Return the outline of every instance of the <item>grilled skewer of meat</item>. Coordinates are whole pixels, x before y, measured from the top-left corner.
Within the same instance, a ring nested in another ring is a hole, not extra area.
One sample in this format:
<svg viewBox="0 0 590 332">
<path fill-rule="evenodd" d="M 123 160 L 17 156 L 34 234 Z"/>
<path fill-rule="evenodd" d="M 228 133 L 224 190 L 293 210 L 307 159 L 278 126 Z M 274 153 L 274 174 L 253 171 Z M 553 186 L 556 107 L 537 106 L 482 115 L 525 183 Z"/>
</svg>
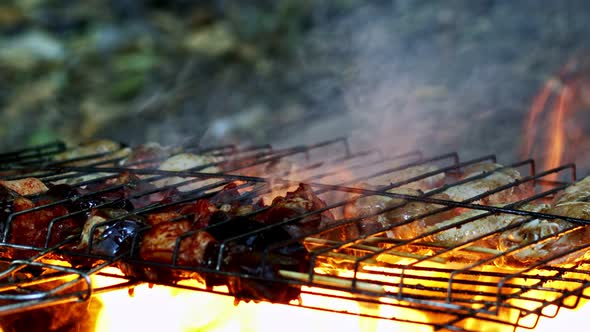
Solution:
<svg viewBox="0 0 590 332">
<path fill-rule="evenodd" d="M 175 194 L 174 190 L 143 195 L 139 194 L 156 188 L 147 182 L 141 182 L 137 177 L 127 173 L 122 173 L 119 177 L 90 184 L 82 188 L 63 184 L 47 186 L 37 179 L 30 178 L 12 181 L 4 181 L 1 186 L 3 194 L 2 203 L 4 207 L 0 215 L 0 235 L 8 231 L 7 243 L 26 245 L 42 248 L 64 242 L 68 237 L 79 235 L 88 217 L 96 224 L 105 213 L 100 214 L 92 213 L 91 209 L 98 206 L 130 210 L 144 207 L 155 202 L 162 202 Z M 113 254 L 118 252 L 117 243 L 112 243 L 105 248 L 106 243 L 116 237 L 122 237 L 132 225 L 128 220 L 109 228 L 99 236 L 103 237 L 102 245 L 97 245 L 97 250 Z M 27 251 L 15 251 L 7 253 L 13 257 L 25 257 L 31 253 Z M 21 195 L 33 193 L 38 194 L 33 198 L 26 198 Z M 83 246 L 79 248 L 74 246 L 76 250 L 86 248 Z M 109 213 L 105 215 L 112 217 Z"/>
<path fill-rule="evenodd" d="M 8 236 L 6 240 L 8 243 L 26 245 L 39 248 L 55 245 L 64 241 L 69 237 L 78 234 L 83 222 L 83 218 L 62 218 L 85 203 L 81 201 L 52 205 L 52 203 L 65 200 L 71 197 L 71 192 L 60 186 L 53 186 L 45 192 L 36 197 L 34 201 L 13 192 L 9 200 L 3 200 L 4 208 L 1 215 L 0 228 L 3 234 L 8 230 Z M 5 253 L 14 258 L 27 257 L 32 253 L 28 250 L 16 250 Z M 52 221 L 57 218 L 61 220 Z"/>
<path fill-rule="evenodd" d="M 261 278 L 278 278 L 278 269 L 286 269 L 303 272 L 309 267 L 307 252 L 302 244 L 295 241 L 263 255 L 263 251 L 273 244 L 291 240 L 295 237 L 308 231 L 311 224 L 318 225 L 322 218 L 304 220 L 296 224 L 266 228 L 274 224 L 303 213 L 315 210 L 324 203 L 316 197 L 308 186 L 302 185 L 294 192 L 276 199 L 275 205 L 256 217 L 247 217 L 242 214 L 252 210 L 229 204 L 235 201 L 235 185 L 230 185 L 210 199 L 180 206 L 173 210 L 163 211 L 149 215 L 145 219 L 151 228 L 141 235 L 141 244 L 137 254 L 142 261 L 178 266 L 185 269 L 170 269 L 147 265 L 138 266 L 133 264 L 121 263 L 121 270 L 127 275 L 158 282 L 174 282 L 188 278 L 201 280 L 209 287 L 225 284 L 237 299 L 251 299 L 285 303 L 298 298 L 300 290 L 296 286 L 259 280 L 252 278 L 226 277 L 205 273 L 217 269 L 224 272 L 252 275 Z M 238 238 L 222 246 L 223 242 L 233 238 Z M 218 260 L 220 254 L 222 258 L 218 267 Z"/>
</svg>

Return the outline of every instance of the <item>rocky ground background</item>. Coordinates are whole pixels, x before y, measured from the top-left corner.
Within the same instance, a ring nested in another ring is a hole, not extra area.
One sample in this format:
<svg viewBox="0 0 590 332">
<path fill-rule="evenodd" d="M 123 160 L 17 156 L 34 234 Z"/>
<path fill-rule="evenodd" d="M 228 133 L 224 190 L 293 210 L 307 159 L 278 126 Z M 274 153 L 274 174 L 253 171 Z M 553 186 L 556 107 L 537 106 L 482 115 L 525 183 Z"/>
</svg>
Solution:
<svg viewBox="0 0 590 332">
<path fill-rule="evenodd" d="M 103 136 L 133 144 L 148 141 L 176 144 L 192 138 L 206 145 L 234 142 L 244 144 L 270 142 L 280 145 L 310 142 L 341 135 L 355 136 L 361 144 L 377 145 L 389 150 L 421 149 L 429 153 L 457 150 L 466 158 L 495 152 L 503 161 L 518 159 L 524 119 L 535 92 L 571 58 L 588 58 L 590 2 L 581 0 L 550 1 L 468 0 L 428 1 L 287 0 L 275 1 L 102 0 L 76 1 L 38 0 L 3 0 L 0 5 L 0 150 L 60 139 L 75 142 Z M 578 136 L 578 159 L 585 163 L 585 140 L 578 134 L 585 132 L 583 109 L 572 123 Z M 542 146 L 534 152 L 541 157 Z M 543 132 L 546 121 L 538 128 Z"/>
</svg>

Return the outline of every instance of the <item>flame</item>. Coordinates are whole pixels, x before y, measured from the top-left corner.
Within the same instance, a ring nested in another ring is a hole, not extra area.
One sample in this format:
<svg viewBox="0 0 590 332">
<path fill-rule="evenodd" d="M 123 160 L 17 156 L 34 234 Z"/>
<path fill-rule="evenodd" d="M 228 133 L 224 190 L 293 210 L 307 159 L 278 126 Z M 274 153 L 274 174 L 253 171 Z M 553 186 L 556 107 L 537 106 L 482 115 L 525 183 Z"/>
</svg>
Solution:
<svg viewBox="0 0 590 332">
<path fill-rule="evenodd" d="M 566 144 L 566 123 L 567 115 L 571 110 L 572 88 L 551 78 L 545 85 L 539 94 L 535 97 L 525 122 L 525 136 L 523 154 L 525 158 L 530 157 L 533 151 L 533 143 L 537 138 L 537 129 L 543 111 L 548 107 L 548 102 L 553 92 L 557 91 L 556 101 L 553 106 L 549 111 L 549 128 L 547 137 L 545 139 L 548 145 L 545 150 L 546 156 L 544 164 L 544 169 L 551 169 L 557 167 L 563 163 L 565 157 L 564 152 Z M 553 181 L 557 180 L 557 174 L 553 173 L 547 179 Z"/>
<path fill-rule="evenodd" d="M 548 158 L 545 169 L 551 169 L 557 167 L 562 163 L 564 147 L 565 147 L 565 128 L 564 121 L 566 117 L 566 112 L 568 112 L 570 103 L 570 90 L 566 87 L 564 87 L 559 95 L 557 104 L 554 110 L 551 122 L 550 137 L 553 138 L 550 143 Z M 551 180 L 556 180 L 557 173 L 553 173 Z"/>
<path fill-rule="evenodd" d="M 339 314 L 318 310 L 311 310 L 286 305 L 266 303 L 241 303 L 235 306 L 233 297 L 204 292 L 177 289 L 171 287 L 142 285 L 135 288 L 132 296 L 125 290 L 112 291 L 97 295 L 93 300 L 98 300 L 103 304 L 97 318 L 96 331 L 116 331 L 127 332 L 131 330 L 146 331 L 233 331 L 254 332 L 263 331 L 276 332 L 278 327 L 283 331 L 313 331 L 326 330 L 375 332 L 382 331 L 430 331 L 430 328 L 404 323 L 352 315 Z M 328 295 L 345 293 L 322 289 L 303 287 L 303 291 L 312 292 L 302 294 L 302 303 L 311 306 L 363 314 L 401 316 L 388 306 L 368 304 L 360 304 L 353 300 L 341 300 L 315 294 L 320 293 Z M 93 281 L 97 287 L 111 285 L 117 282 L 117 278 L 96 276 Z M 117 269 L 107 268 L 109 273 L 117 273 Z M 218 287 L 215 291 L 223 291 L 223 287 Z M 197 285 L 193 282 L 189 282 L 193 286 Z"/>
<path fill-rule="evenodd" d="M 435 330 L 430 325 L 395 321 L 391 318 L 420 322 L 445 323 L 452 317 L 444 314 L 432 315 L 417 309 L 396 307 L 395 300 L 387 298 L 379 298 L 380 304 L 363 303 L 361 295 L 354 295 L 340 291 L 308 287 L 303 287 L 301 303 L 306 306 L 316 308 L 329 308 L 334 311 L 365 315 L 379 315 L 385 319 L 377 319 L 354 315 L 349 315 L 271 303 L 241 303 L 236 306 L 232 297 L 212 293 L 178 289 L 164 286 L 150 287 L 143 285 L 135 288 L 133 296 L 125 289 L 101 294 L 94 297 L 102 302 L 102 309 L 97 318 L 96 331 L 117 331 L 126 332 L 130 330 L 151 331 L 241 331 L 245 332 L 256 331 L 274 332 L 279 328 L 284 331 L 311 331 L 334 330 L 347 332 L 410 331 L 426 332 Z M 590 312 L 590 306 L 584 305 L 585 300 L 575 309 L 561 308 L 556 318 L 541 318 L 533 331 L 537 332 L 552 331 L 569 327 L 583 326 Z M 510 325 L 482 321 L 474 318 L 467 318 L 461 326 L 468 330 L 501 332 L 514 330 Z M 520 311 L 515 309 L 500 310 L 500 319 L 506 321 L 514 321 L 519 317 Z M 489 291 L 494 288 L 495 277 L 474 278 L 481 282 L 491 282 L 486 286 L 478 286 L 477 291 Z M 96 286 L 105 286 L 116 282 L 113 278 L 97 276 L 93 278 Z M 360 273 L 357 277 L 368 280 L 385 277 Z M 337 273 L 339 277 L 351 277 L 353 272 L 342 270 Z M 544 291 L 540 290 L 528 295 L 543 299 Z M 499 272 L 495 266 L 482 267 L 482 271 Z M 429 276 L 444 276 L 439 272 L 429 272 Z M 186 285 L 197 286 L 196 282 L 181 282 Z M 371 270 L 388 269 L 380 267 L 370 267 Z M 527 327 L 528 322 L 525 317 L 521 323 Z M 388 282 L 399 283 L 390 276 Z M 215 291 L 227 291 L 222 286 Z M 350 299 L 335 298 L 335 296 L 344 296 Z M 520 328 L 516 330 L 523 332 L 528 329 Z"/>
<path fill-rule="evenodd" d="M 531 107 L 527 116 L 527 120 L 525 122 L 525 129 L 524 146 L 523 155 L 526 157 L 530 156 L 533 149 L 533 143 L 536 137 L 536 132 L 537 122 L 544 109 L 547 102 L 551 94 L 554 90 L 555 80 L 548 80 L 541 92 L 535 97 Z"/>
<path fill-rule="evenodd" d="M 97 315 L 96 331 L 229 331 L 275 331 L 279 328 L 284 331 L 325 330 L 376 332 L 381 331 L 434 331 L 431 325 L 396 321 L 395 318 L 407 321 L 431 323 L 444 323 L 449 320 L 449 315 L 443 314 L 433 315 L 421 310 L 396 306 L 397 302 L 390 298 L 378 298 L 380 304 L 363 302 L 363 295 L 353 295 L 345 292 L 307 287 L 302 287 L 301 305 L 316 308 L 328 308 L 332 311 L 353 313 L 349 315 L 278 304 L 262 303 L 241 303 L 236 306 L 233 297 L 211 293 L 160 286 L 150 287 L 144 284 L 134 288 L 132 296 L 126 289 L 98 294 L 93 299 L 102 303 L 101 311 Z M 551 111 L 551 127 L 549 133 L 553 139 L 546 162 L 547 168 L 557 166 L 563 157 L 563 149 L 566 139 L 564 122 L 571 106 L 572 92 L 567 86 L 560 90 L 557 104 Z M 534 331 L 551 331 L 568 326 L 581 326 L 590 311 L 590 306 L 582 306 L 574 310 L 562 309 L 558 316 L 552 319 L 542 319 Z M 536 125 L 555 87 L 556 82 L 548 82 L 533 104 L 526 123 L 527 137 L 525 144 L 525 153 L 530 154 L 534 140 Z M 356 174 L 343 165 L 330 166 L 333 174 L 318 181 L 329 184 L 345 183 L 354 179 Z M 512 327 L 505 324 L 484 324 L 476 318 L 467 318 L 460 326 L 470 330 L 501 331 L 513 331 Z M 426 281 L 420 278 L 414 286 L 447 287 L 448 273 L 427 271 L 432 280 L 436 277 L 442 281 Z M 400 272 L 396 271 L 386 276 L 358 273 L 356 277 L 369 280 L 387 278 L 387 283 L 396 284 L 401 281 L 390 276 Z M 291 170 L 287 177 L 291 180 L 303 180 L 325 169 L 319 168 L 295 174 Z M 115 284 L 119 279 L 102 276 L 94 276 L 93 281 L 96 288 Z M 266 204 L 294 187 L 283 187 L 265 195 Z M 519 315 L 519 310 L 512 309 L 500 311 L 500 320 L 512 320 Z M 494 285 L 498 278 L 492 277 L 463 277 L 469 280 Z M 483 293 L 493 293 L 495 286 L 475 286 Z M 352 271 L 341 270 L 336 274 L 341 277 L 352 278 Z M 184 281 L 180 284 L 201 287 L 196 281 Z M 495 267 L 485 266 L 482 271 L 499 272 Z M 391 287 L 386 290 L 394 295 L 400 287 Z M 395 264 L 406 264 L 414 261 L 402 259 Z M 360 315 L 381 316 L 385 319 L 368 318 Z M 121 273 L 115 269 L 107 268 L 104 272 Z M 218 287 L 214 291 L 227 292 L 226 287 Z M 533 296 L 537 298 L 544 298 L 540 291 Z M 380 266 L 371 268 L 385 271 Z M 349 299 L 337 298 L 333 295 L 345 297 Z M 419 266 L 431 266 L 427 263 Z"/>
</svg>

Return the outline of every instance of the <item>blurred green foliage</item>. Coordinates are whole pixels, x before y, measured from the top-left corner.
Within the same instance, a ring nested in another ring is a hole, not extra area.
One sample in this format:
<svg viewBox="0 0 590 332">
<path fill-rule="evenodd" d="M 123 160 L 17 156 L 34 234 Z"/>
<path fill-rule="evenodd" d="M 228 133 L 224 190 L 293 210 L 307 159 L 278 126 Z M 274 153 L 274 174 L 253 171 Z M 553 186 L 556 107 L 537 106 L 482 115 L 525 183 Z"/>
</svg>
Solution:
<svg viewBox="0 0 590 332">
<path fill-rule="evenodd" d="M 223 101 L 222 107 L 210 107 L 211 86 L 231 94 L 239 85 L 260 80 L 272 80 L 271 89 L 282 89 L 282 77 L 288 76 L 285 69 L 293 57 L 304 45 L 305 36 L 314 26 L 314 21 L 318 14 L 350 8 L 352 0 L 318 2 L 309 0 L 261 1 L 234 1 L 210 0 L 197 2 L 185 0 L 91 0 L 80 2 L 57 0 L 4 0 L 0 5 L 0 122 L 6 124 L 0 128 L 5 144 L 12 142 L 41 143 L 58 137 L 73 140 L 128 131 L 120 128 L 126 123 L 137 122 L 139 127 L 157 118 L 199 118 L 201 123 L 249 106 L 243 104 L 244 96 Z M 246 88 L 243 92 L 255 99 L 259 92 L 253 93 Z M 268 106 L 254 108 L 267 110 Z"/>
</svg>

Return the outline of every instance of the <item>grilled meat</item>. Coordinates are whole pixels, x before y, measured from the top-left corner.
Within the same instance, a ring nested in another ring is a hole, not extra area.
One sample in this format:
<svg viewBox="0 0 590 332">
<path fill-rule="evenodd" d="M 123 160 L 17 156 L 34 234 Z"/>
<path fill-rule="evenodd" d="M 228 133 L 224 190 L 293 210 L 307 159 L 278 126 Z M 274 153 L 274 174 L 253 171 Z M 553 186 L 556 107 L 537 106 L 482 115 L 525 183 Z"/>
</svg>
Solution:
<svg viewBox="0 0 590 332">
<path fill-rule="evenodd" d="M 164 158 L 168 157 L 171 152 L 171 149 L 163 147 L 157 143 L 145 143 L 147 144 L 140 145 L 133 148 L 127 157 L 121 160 L 118 164 L 123 167 L 140 168 L 157 168 Z"/>
<path fill-rule="evenodd" d="M 48 190 L 47 186 L 41 181 L 35 178 L 23 178 L 25 179 L 13 180 L 0 180 L 0 186 L 11 190 L 23 196 L 33 195 L 42 193 Z"/>
<path fill-rule="evenodd" d="M 446 206 L 417 201 L 406 201 L 383 196 L 366 196 L 358 199 L 345 207 L 345 217 L 350 218 L 363 215 L 376 215 L 372 217 L 363 219 L 359 224 L 360 234 L 372 234 L 384 229 L 390 229 L 385 233 L 389 237 L 399 239 L 408 239 L 416 237 L 428 231 L 431 231 L 459 221 L 451 218 L 456 217 L 460 220 L 465 218 L 460 216 L 461 209 L 453 209 L 441 212 L 436 212 Z M 443 192 L 432 195 L 426 195 L 440 200 L 464 201 L 502 186 L 512 183 L 522 178 L 517 170 L 510 168 L 499 169 L 501 165 L 490 163 L 481 163 L 468 168 L 460 179 L 462 180 L 472 178 L 490 172 L 487 176 L 447 188 Z M 496 204 L 512 202 L 521 196 L 526 187 L 522 185 L 509 188 L 481 199 L 474 203 L 487 204 Z M 445 177 L 433 176 L 403 187 L 391 189 L 389 192 L 404 194 L 419 197 L 426 194 L 420 190 L 413 189 L 442 183 Z M 400 181 L 417 175 L 421 172 L 436 171 L 435 170 L 415 168 L 416 174 L 409 172 L 405 178 L 393 178 L 392 182 Z M 478 226 L 473 229 L 468 229 L 474 234 L 484 234 L 486 229 Z M 448 237 L 454 238 L 453 232 L 449 230 L 440 234 L 442 238 Z M 466 217 L 473 217 L 473 212 L 467 211 Z M 384 213 L 379 213 L 387 209 L 391 210 Z M 392 209 L 398 204 L 399 208 Z M 439 222 L 446 222 L 439 226 Z"/>
<path fill-rule="evenodd" d="M 298 229 L 278 226 L 265 229 L 270 225 L 286 219 L 295 211 L 300 213 L 302 208 L 312 209 L 323 203 L 304 186 L 299 190 L 277 201 L 283 203 L 280 208 L 256 219 L 237 215 L 242 209 L 231 207 L 226 201 L 236 193 L 236 185 L 229 185 L 217 195 L 208 200 L 200 200 L 194 203 L 177 207 L 176 211 L 164 211 L 150 215 L 146 219 L 152 228 L 143 234 L 138 255 L 143 261 L 181 266 L 185 270 L 173 270 L 156 266 L 139 266 L 125 263 L 121 263 L 121 269 L 125 274 L 157 282 L 173 282 L 186 278 L 202 280 L 209 288 L 216 285 L 227 285 L 231 293 L 240 299 L 264 300 L 285 303 L 299 296 L 299 287 L 251 279 L 207 275 L 205 271 L 217 269 L 227 272 L 252 275 L 259 278 L 266 277 L 277 277 L 279 269 L 294 269 L 301 272 L 308 268 L 305 248 L 297 240 L 263 256 L 262 252 L 277 242 L 293 240 L 292 232 L 301 233 Z M 303 203 L 304 197 L 308 199 L 308 203 Z M 247 236 L 241 235 L 253 233 Z"/>
<path fill-rule="evenodd" d="M 119 176 L 102 181 L 95 182 L 87 185 L 82 188 L 77 189 L 78 193 L 82 195 L 92 195 L 98 199 L 104 201 L 121 201 L 125 200 L 131 204 L 125 208 L 129 210 L 143 208 L 151 204 L 158 202 L 163 202 L 170 200 L 178 195 L 176 189 L 161 190 L 153 184 L 147 181 L 143 181 L 137 176 L 127 172 L 123 172 Z"/>
<path fill-rule="evenodd" d="M 138 182 L 136 178 L 126 173 L 117 178 L 79 188 L 64 184 L 50 185 L 47 191 L 38 195 L 33 199 L 26 198 L 5 186 L 2 192 L 4 197 L 3 202 L 4 208 L 1 215 L 0 228 L 3 232 L 8 228 L 7 243 L 28 245 L 41 248 L 62 243 L 69 237 L 81 234 L 81 229 L 83 239 L 81 244 L 72 246 L 76 250 L 83 250 L 87 247 L 91 225 L 114 217 L 110 210 L 94 211 L 99 206 L 122 209 L 120 213 L 128 213 L 128 210 L 144 207 L 156 201 L 160 202 L 169 197 L 170 192 L 166 192 L 135 197 L 136 192 L 144 192 L 155 187 L 142 182 Z M 122 250 L 117 247 L 123 247 L 134 228 L 140 227 L 138 223 L 132 220 L 127 219 L 104 228 L 98 228 L 98 233 L 93 237 L 100 239 L 94 246 L 96 254 L 115 255 Z M 8 254 L 14 257 L 24 257 L 32 253 L 28 251 L 15 251 Z M 26 183 L 38 183 L 38 180 L 32 181 Z"/>
<path fill-rule="evenodd" d="M 131 149 L 124 146 L 123 144 L 109 140 L 95 140 L 70 148 L 63 152 L 54 156 L 53 159 L 61 165 L 81 167 L 95 165 L 98 167 L 103 166 L 112 166 L 120 159 L 125 157 L 130 153 Z M 68 177 L 54 182 L 54 184 L 69 184 L 74 185 L 81 182 L 103 178 L 110 174 L 99 172 L 88 172 L 84 174 L 73 172 L 67 173 Z"/>
<path fill-rule="evenodd" d="M 426 228 L 425 233 L 436 232 L 428 237 L 427 240 L 444 243 L 446 245 L 455 246 L 470 242 L 481 236 L 488 234 L 496 234 L 493 236 L 484 239 L 473 244 L 491 248 L 497 248 L 499 239 L 496 233 L 502 228 L 507 226 L 513 223 L 521 221 L 523 217 L 518 215 L 504 214 L 499 215 L 495 214 L 482 216 L 488 212 L 480 210 L 469 210 L 449 219 L 440 222 L 430 227 Z M 545 204 L 527 204 L 519 209 L 527 211 L 538 212 L 549 206 Z M 443 230 L 441 229 L 457 225 L 454 227 Z"/>
<path fill-rule="evenodd" d="M 100 139 L 77 145 L 76 147 L 70 148 L 63 152 L 54 156 L 54 160 L 59 161 L 65 161 L 92 156 L 105 154 L 106 156 L 99 158 L 101 159 L 93 158 L 92 163 L 99 161 L 125 156 L 131 151 L 120 143 L 105 139 Z M 69 162 L 68 165 L 74 165 L 81 166 L 87 164 L 89 161 L 81 160 L 82 161 Z"/>
<path fill-rule="evenodd" d="M 190 222 L 185 220 L 174 222 L 163 222 L 152 227 L 144 236 L 140 251 L 140 257 L 145 260 L 171 264 L 197 266 L 204 264 L 207 260 L 205 250 L 216 240 L 210 234 L 204 231 L 195 231 L 194 234 L 189 234 L 193 229 Z"/>
<path fill-rule="evenodd" d="M 195 169 L 199 172 L 208 173 L 217 173 L 221 171 L 219 167 L 212 165 L 214 163 L 218 161 L 216 157 L 198 155 L 190 153 L 182 153 L 170 157 L 160 164 L 159 169 L 166 171 L 181 171 Z M 201 188 L 202 187 L 219 181 L 219 179 L 209 179 L 191 183 L 186 185 L 177 187 L 179 191 L 187 191 Z M 187 178 L 177 177 L 167 177 L 154 183 L 158 187 L 171 186 L 188 180 Z"/>
<path fill-rule="evenodd" d="M 222 213 L 216 213 L 213 219 L 212 226 L 207 231 L 220 241 L 211 247 L 210 263 L 214 268 L 221 249 L 219 242 L 234 239 L 226 243 L 226 248 L 221 254 L 221 263 L 220 270 L 238 274 L 252 276 L 252 278 L 242 278 L 241 276 L 222 278 L 210 275 L 206 277 L 206 282 L 209 286 L 224 284 L 228 286 L 229 290 L 237 299 L 247 301 L 251 300 L 258 301 L 262 300 L 280 303 L 287 303 L 300 297 L 300 286 L 277 282 L 267 281 L 279 278 L 279 270 L 287 270 L 299 272 L 306 272 L 310 270 L 307 250 L 300 242 L 294 241 L 291 232 L 283 227 L 274 227 L 266 230 L 267 225 L 247 217 L 228 217 Z M 277 249 L 271 248 L 278 243 L 282 244 Z"/>
<path fill-rule="evenodd" d="M 261 213 L 256 216 L 256 220 L 264 224 L 272 224 L 280 222 L 300 216 L 312 211 L 316 211 L 326 207 L 326 203 L 316 196 L 311 187 L 305 184 L 300 184 L 296 190 L 291 192 L 287 192 L 285 196 L 280 196 L 275 198 L 267 211 Z M 282 226 L 294 237 L 299 237 L 315 233 L 320 229 L 329 225 L 335 219 L 332 213 L 328 210 L 319 213 L 318 212 Z"/>
<path fill-rule="evenodd" d="M 477 178 L 462 184 L 450 187 L 443 192 L 450 200 L 457 201 L 463 201 L 478 196 L 502 186 L 511 184 L 521 179 L 521 175 L 516 169 L 510 168 L 505 168 L 501 165 L 493 163 L 480 163 L 466 169 L 460 180 L 472 178 L 485 174 L 489 174 L 482 178 Z M 484 197 L 474 202 L 474 203 L 487 205 L 504 204 L 517 201 L 530 191 L 530 185 L 526 184 L 520 184 Z"/>
<path fill-rule="evenodd" d="M 402 170 L 390 173 L 369 179 L 368 183 L 373 186 L 386 186 L 408 180 L 412 178 L 418 177 L 424 174 L 439 171 L 438 167 L 431 165 L 418 165 L 416 166 L 409 167 Z M 421 190 L 423 191 L 439 187 L 444 184 L 445 174 L 441 172 L 425 178 L 402 185 L 401 188 L 407 188 L 415 190 Z"/>
<path fill-rule="evenodd" d="M 573 184 L 556 196 L 554 205 L 558 206 L 558 205 L 566 203 L 577 202 L 587 202 L 590 198 L 590 176 L 589 176 Z"/>
<path fill-rule="evenodd" d="M 42 248 L 64 242 L 69 237 L 79 233 L 83 223 L 83 217 L 64 217 L 84 203 L 80 201 L 76 202 L 67 201 L 73 193 L 62 186 L 53 186 L 38 197 L 34 201 L 14 193 L 12 201 L 5 201 L 6 206 L 0 222 L 4 231 L 8 231 L 7 243 L 19 244 Z M 12 257 L 26 257 L 32 253 L 28 251 L 16 251 L 8 253 Z M 61 204 L 54 204 L 61 201 Z"/>
<path fill-rule="evenodd" d="M 590 228 L 586 225 L 574 224 L 558 218 L 552 219 L 535 219 L 525 222 L 514 230 L 502 234 L 500 241 L 500 250 L 510 250 L 520 246 L 526 246 L 503 259 L 499 264 L 503 266 L 514 267 L 519 267 L 537 263 L 551 256 L 556 256 L 563 254 L 559 258 L 552 260 L 548 264 L 560 265 L 575 262 L 584 256 L 584 252 L 565 253 L 575 247 L 587 243 L 590 238 Z M 567 188 L 557 196 L 552 206 L 545 208 L 541 212 L 553 215 L 583 219 L 590 219 L 590 203 L 585 201 L 590 197 L 590 176 Z M 523 222 L 521 219 L 514 222 Z"/>
<path fill-rule="evenodd" d="M 387 196 L 372 195 L 370 196 L 360 196 L 351 203 L 344 206 L 344 214 L 345 218 L 353 218 L 367 216 L 357 223 L 359 233 L 365 235 L 373 234 L 388 228 L 398 222 L 403 221 L 397 217 L 404 213 L 400 210 L 394 213 L 394 209 L 403 209 L 407 206 L 408 202 L 402 199 L 394 198 Z M 417 196 L 423 195 L 421 191 L 405 188 L 393 188 L 385 192 Z M 358 186 L 359 188 L 376 190 L 367 184 L 362 184 Z M 394 237 L 393 233 L 388 232 L 389 236 Z"/>
<path fill-rule="evenodd" d="M 49 230 L 50 222 L 55 218 L 64 216 L 70 212 L 62 205 L 56 205 L 16 216 L 9 225 L 10 229 L 8 242 L 16 244 L 24 244 L 36 247 L 44 247 Z M 52 246 L 64 240 L 67 236 L 75 234 L 76 224 L 73 220 L 68 218 L 59 222 L 55 223 L 51 231 L 48 245 Z M 17 197 L 13 203 L 13 212 L 20 212 L 43 206 L 51 203 L 51 201 L 45 200 L 34 202 L 23 197 Z"/>
<path fill-rule="evenodd" d="M 358 224 L 360 234 L 368 235 L 377 233 L 386 229 L 385 235 L 391 238 L 402 239 L 409 239 L 415 237 L 424 232 L 425 229 L 451 217 L 457 213 L 453 210 L 436 212 L 445 206 L 417 201 L 373 195 L 359 198 L 352 203 L 345 206 L 344 211 L 345 217 L 350 218 L 362 216 L 369 216 L 362 219 Z M 419 197 L 423 195 L 421 191 L 408 188 L 396 188 L 387 190 L 387 192 Z M 443 199 L 447 197 L 443 194 L 439 194 L 436 198 Z"/>
<path fill-rule="evenodd" d="M 421 202 L 419 201 L 407 201 L 403 206 L 383 214 L 383 224 L 392 230 L 386 232 L 388 237 L 399 239 L 410 239 L 418 237 L 428 228 L 452 217 L 457 213 L 456 209 L 449 209 L 442 205 Z M 443 194 L 439 194 L 437 198 L 442 199 L 449 199 Z"/>
</svg>

